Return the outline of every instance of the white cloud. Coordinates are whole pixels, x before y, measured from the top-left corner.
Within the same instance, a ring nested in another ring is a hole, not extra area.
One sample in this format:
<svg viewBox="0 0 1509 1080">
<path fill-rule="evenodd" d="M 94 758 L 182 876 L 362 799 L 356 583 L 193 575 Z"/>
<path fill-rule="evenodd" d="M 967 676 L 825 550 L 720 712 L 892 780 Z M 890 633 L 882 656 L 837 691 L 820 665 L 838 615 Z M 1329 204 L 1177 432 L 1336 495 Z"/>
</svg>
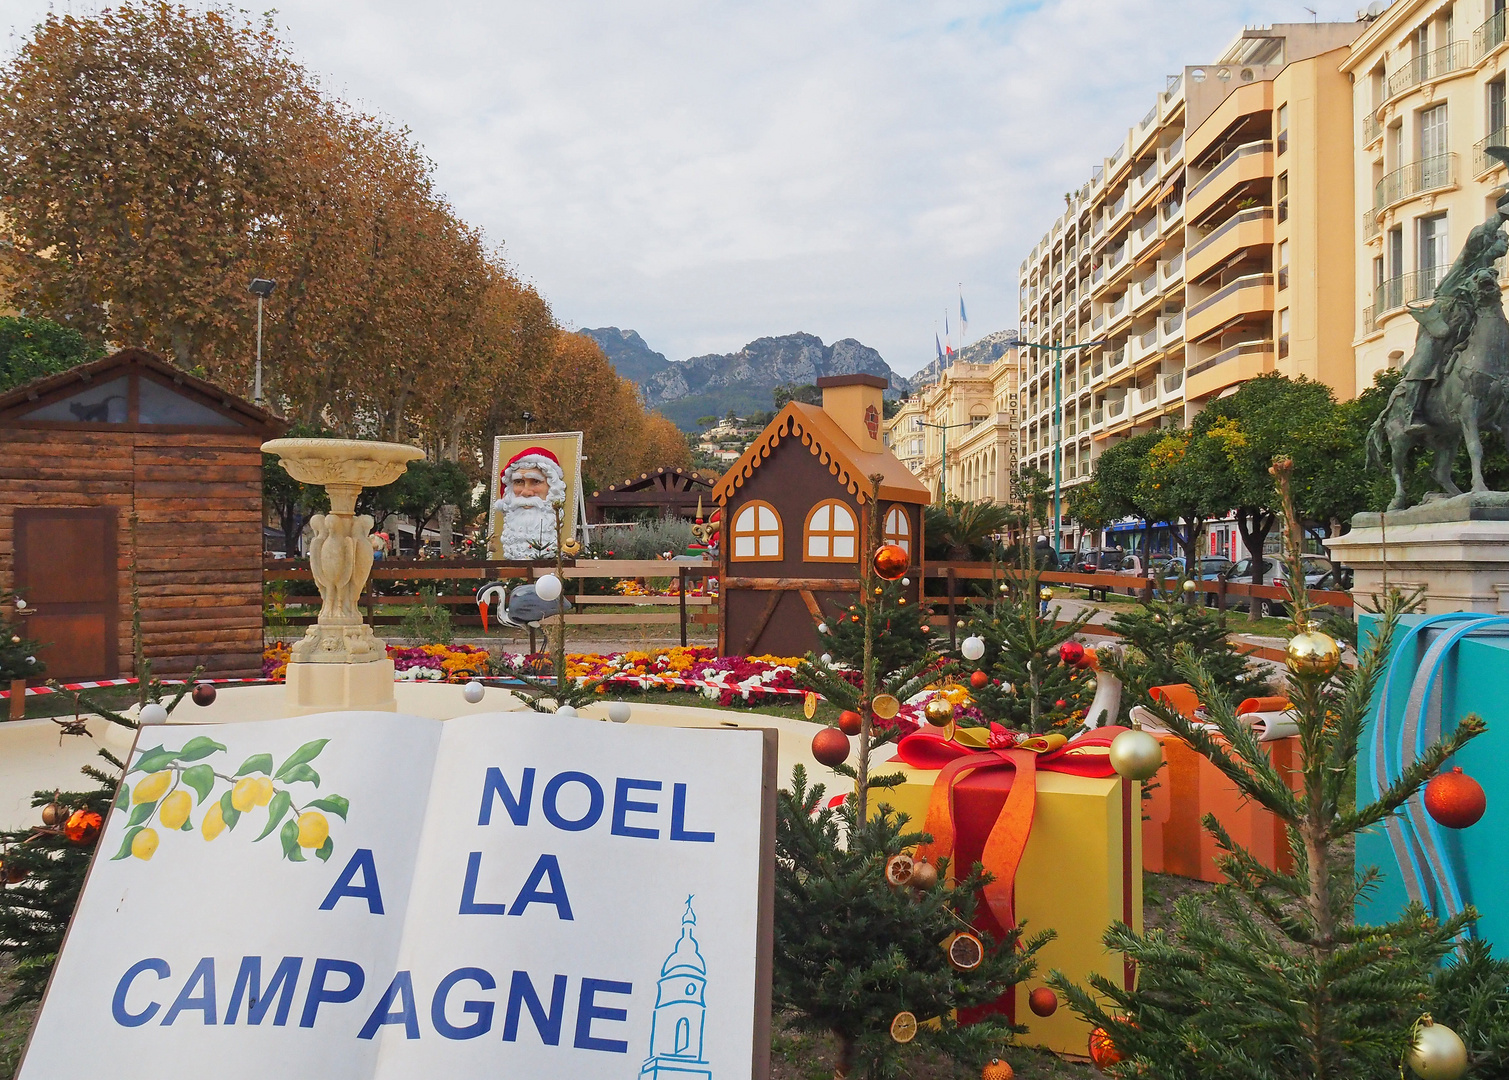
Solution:
<svg viewBox="0 0 1509 1080">
<path fill-rule="evenodd" d="M 1091 169 L 1150 105 L 1169 72 L 1210 60 L 1247 23 L 1306 20 L 1301 4 L 1239 0 L 1046 0 L 1040 3 L 815 2 L 455 2 L 283 0 L 276 16 L 296 54 L 332 91 L 409 127 L 437 164 L 437 179 L 463 216 L 484 229 L 569 324 L 630 326 L 671 358 L 734 349 L 756 336 L 804 330 L 830 340 L 849 335 L 877 348 L 899 370 L 912 371 L 929 359 L 933 332 L 963 282 L 973 336 L 1015 324 L 1017 265 Z M 48 7 L 37 0 L 0 0 L 12 48 Z M 1353 18 L 1356 4 L 1311 0 L 1322 18 Z M 53 3 L 82 14 L 100 5 Z"/>
</svg>

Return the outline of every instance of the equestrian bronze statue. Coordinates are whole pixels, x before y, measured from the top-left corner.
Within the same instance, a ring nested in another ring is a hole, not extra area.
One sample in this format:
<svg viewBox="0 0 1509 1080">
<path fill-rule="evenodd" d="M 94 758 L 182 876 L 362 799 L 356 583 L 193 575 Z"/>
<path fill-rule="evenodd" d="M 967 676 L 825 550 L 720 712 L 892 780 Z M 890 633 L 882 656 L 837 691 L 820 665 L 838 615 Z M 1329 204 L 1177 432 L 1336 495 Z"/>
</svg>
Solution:
<svg viewBox="0 0 1509 1080">
<path fill-rule="evenodd" d="M 1496 262 L 1509 252 L 1509 237 L 1502 227 L 1509 218 L 1509 199 L 1506 195 L 1486 220 L 1471 231 L 1459 256 L 1439 284 L 1431 301 L 1408 309 L 1419 325 L 1414 350 L 1387 404 L 1369 431 L 1367 457 L 1370 468 L 1389 460 L 1396 489 L 1390 511 L 1408 506 L 1405 478 L 1411 452 L 1418 447 L 1433 453 L 1431 475 L 1438 490 L 1449 497 L 1463 494 L 1452 478 L 1452 465 L 1464 440 L 1469 454 L 1473 492 L 1488 492 L 1482 469 L 1482 432 L 1495 431 L 1509 443 L 1509 321 L 1505 318 Z M 1509 164 L 1509 148 L 1489 147 L 1487 152 Z"/>
</svg>

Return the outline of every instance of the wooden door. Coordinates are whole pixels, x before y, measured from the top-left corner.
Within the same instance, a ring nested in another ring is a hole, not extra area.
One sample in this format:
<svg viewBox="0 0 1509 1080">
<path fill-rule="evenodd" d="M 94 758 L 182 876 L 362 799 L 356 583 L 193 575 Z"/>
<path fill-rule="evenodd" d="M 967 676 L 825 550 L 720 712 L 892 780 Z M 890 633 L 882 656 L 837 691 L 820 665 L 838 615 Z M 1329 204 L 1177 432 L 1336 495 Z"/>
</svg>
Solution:
<svg viewBox="0 0 1509 1080">
<path fill-rule="evenodd" d="M 88 508 L 17 508 L 14 515 L 15 587 L 33 612 L 25 620 L 28 637 L 44 643 L 39 657 L 46 663 L 48 677 L 70 681 L 116 678 L 118 674 L 117 517 L 113 507 Z"/>
</svg>

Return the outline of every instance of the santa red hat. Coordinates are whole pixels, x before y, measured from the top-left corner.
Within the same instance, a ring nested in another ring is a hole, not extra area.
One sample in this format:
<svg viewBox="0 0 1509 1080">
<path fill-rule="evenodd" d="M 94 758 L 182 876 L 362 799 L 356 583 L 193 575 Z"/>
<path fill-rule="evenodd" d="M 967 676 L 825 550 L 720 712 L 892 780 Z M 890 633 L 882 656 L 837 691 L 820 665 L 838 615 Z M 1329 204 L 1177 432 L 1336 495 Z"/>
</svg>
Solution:
<svg viewBox="0 0 1509 1080">
<path fill-rule="evenodd" d="M 528 459 L 545 459 L 554 464 L 557 469 L 561 468 L 559 460 L 555 454 L 544 448 L 535 446 L 522 450 L 507 461 L 500 472 L 500 476 L 506 478 L 509 473 L 516 465 L 533 463 Z"/>
</svg>

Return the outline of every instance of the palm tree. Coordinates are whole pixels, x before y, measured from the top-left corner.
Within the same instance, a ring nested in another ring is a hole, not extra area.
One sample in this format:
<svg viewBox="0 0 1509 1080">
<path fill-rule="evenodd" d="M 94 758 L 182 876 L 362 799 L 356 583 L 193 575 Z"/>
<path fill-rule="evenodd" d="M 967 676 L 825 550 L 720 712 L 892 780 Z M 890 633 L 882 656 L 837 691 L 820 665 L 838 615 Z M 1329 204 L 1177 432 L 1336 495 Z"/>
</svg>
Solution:
<svg viewBox="0 0 1509 1080">
<path fill-rule="evenodd" d="M 924 525 L 929 557 L 956 560 L 989 557 L 992 553 L 992 537 L 1005 529 L 1012 518 L 1010 508 L 990 501 L 970 501 L 949 497 L 941 504 L 931 504 L 924 510 Z"/>
</svg>

